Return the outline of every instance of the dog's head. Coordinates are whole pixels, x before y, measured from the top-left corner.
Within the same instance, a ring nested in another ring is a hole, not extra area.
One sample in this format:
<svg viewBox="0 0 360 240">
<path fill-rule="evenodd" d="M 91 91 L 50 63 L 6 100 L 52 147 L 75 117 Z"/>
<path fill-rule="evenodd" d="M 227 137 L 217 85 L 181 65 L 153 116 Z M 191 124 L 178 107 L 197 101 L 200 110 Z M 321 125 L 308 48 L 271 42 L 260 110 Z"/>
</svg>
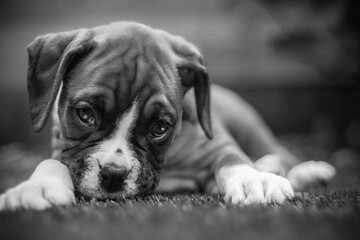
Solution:
<svg viewBox="0 0 360 240">
<path fill-rule="evenodd" d="M 209 84 L 208 75 L 201 55 L 195 47 L 180 37 L 171 35 L 163 31 L 155 30 L 140 24 L 123 22 L 91 29 L 82 29 L 75 31 L 44 35 L 37 38 L 29 45 L 28 86 L 33 131 L 40 131 L 45 124 L 54 105 L 54 111 L 59 122 L 58 143 L 60 147 L 60 160 L 68 166 L 76 189 L 84 195 L 99 198 L 115 198 L 149 192 L 157 186 L 160 170 L 164 163 L 166 152 L 181 129 L 183 102 L 184 95 L 190 88 L 194 87 L 198 120 L 207 137 L 212 138 L 209 99 Z"/>
</svg>

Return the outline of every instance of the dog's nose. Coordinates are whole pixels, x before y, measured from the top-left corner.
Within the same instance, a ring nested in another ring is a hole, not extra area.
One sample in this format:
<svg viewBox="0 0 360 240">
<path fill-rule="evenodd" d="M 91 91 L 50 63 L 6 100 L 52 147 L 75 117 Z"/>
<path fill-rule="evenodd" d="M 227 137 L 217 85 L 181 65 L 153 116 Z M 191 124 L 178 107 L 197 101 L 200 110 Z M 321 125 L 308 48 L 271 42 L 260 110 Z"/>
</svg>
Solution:
<svg viewBox="0 0 360 240">
<path fill-rule="evenodd" d="M 124 183 L 124 181 L 127 177 L 129 173 L 128 169 L 126 167 L 113 164 L 107 164 L 101 168 L 100 172 L 101 180 L 101 184 L 104 189 L 109 192 L 114 192 L 119 190 L 123 187 Z"/>
<path fill-rule="evenodd" d="M 118 148 L 119 149 L 116 149 L 115 153 L 116 155 L 120 155 L 120 157 L 123 153 L 122 149 Z"/>
</svg>

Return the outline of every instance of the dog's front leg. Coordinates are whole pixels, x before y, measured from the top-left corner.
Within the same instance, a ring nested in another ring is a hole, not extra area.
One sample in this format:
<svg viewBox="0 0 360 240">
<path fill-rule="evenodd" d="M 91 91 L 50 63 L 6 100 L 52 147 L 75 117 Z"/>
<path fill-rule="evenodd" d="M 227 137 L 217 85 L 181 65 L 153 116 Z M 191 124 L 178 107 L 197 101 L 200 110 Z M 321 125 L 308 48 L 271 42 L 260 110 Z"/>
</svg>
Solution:
<svg viewBox="0 0 360 240">
<path fill-rule="evenodd" d="M 35 209 L 40 210 L 48 208 L 53 205 L 69 205 L 75 203 L 74 188 L 69 172 L 66 166 L 59 161 L 50 159 L 48 159 L 40 163 L 35 170 L 30 179 L 22 183 L 15 187 L 10 189 L 0 196 L 0 210 L 13 210 L 22 208 L 25 209 Z"/>
<path fill-rule="evenodd" d="M 220 190 L 224 195 L 225 201 L 234 204 L 263 204 L 276 203 L 281 204 L 288 198 L 294 196 L 294 192 L 289 181 L 285 178 L 271 173 L 261 172 L 252 167 L 250 161 L 245 154 L 237 153 L 226 155 L 219 160 L 216 167 L 215 174 L 216 181 Z"/>
</svg>

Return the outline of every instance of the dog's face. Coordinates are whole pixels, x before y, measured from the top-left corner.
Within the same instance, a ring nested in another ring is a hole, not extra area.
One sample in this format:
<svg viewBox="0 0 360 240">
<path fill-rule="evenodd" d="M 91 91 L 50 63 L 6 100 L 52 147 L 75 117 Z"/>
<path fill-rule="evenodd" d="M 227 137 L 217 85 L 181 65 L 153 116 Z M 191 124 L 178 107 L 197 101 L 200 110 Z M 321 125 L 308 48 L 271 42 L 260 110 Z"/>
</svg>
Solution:
<svg viewBox="0 0 360 240">
<path fill-rule="evenodd" d="M 199 121 L 208 137 L 212 137 L 209 112 L 209 83 L 202 59 L 196 48 L 182 39 L 161 31 L 151 29 L 142 25 L 131 23 L 120 23 L 93 29 L 47 35 L 37 39 L 29 47 L 29 64 L 28 83 L 32 118 L 34 130 L 39 131 L 44 125 L 57 95 L 59 95 L 56 112 L 60 127 L 58 138 L 61 150 L 60 160 L 68 166 L 76 189 L 83 195 L 100 198 L 115 198 L 125 196 L 131 196 L 141 193 L 147 193 L 155 188 L 159 179 L 159 173 L 166 159 L 166 152 L 181 129 L 183 96 L 194 85 Z"/>
</svg>

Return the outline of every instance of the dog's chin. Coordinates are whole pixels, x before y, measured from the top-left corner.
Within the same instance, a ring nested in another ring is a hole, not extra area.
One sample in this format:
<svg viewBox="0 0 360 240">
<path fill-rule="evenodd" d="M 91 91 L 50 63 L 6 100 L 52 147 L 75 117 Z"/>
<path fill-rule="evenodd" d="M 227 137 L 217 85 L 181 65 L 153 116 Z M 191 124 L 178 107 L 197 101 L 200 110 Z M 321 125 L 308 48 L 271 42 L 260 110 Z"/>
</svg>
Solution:
<svg viewBox="0 0 360 240">
<path fill-rule="evenodd" d="M 87 176 L 86 175 L 83 179 L 78 182 L 78 186 L 75 186 L 77 193 L 85 197 L 90 198 L 103 199 L 101 200 L 108 199 L 119 199 L 131 197 L 138 195 L 139 191 L 138 190 L 139 188 L 135 182 L 135 181 L 129 179 L 124 181 L 123 188 L 113 192 L 110 192 L 106 190 L 101 186 L 99 177 L 96 175 L 91 177 Z"/>
<path fill-rule="evenodd" d="M 116 192 L 108 192 L 103 189 L 99 186 L 98 188 L 90 189 L 79 186 L 78 185 L 76 193 L 78 197 L 82 197 L 86 198 L 103 200 L 110 199 L 114 199 L 114 200 L 118 199 L 122 199 L 132 197 L 138 195 L 138 192 L 134 191 L 120 190 Z"/>
<path fill-rule="evenodd" d="M 104 200 L 109 199 L 116 200 L 134 197 L 139 196 L 147 195 L 153 192 L 158 182 L 154 181 L 146 182 L 148 184 L 138 185 L 133 183 L 129 180 L 125 180 L 123 188 L 115 192 L 111 192 L 107 191 L 98 183 L 94 184 L 94 182 L 87 182 L 83 179 L 78 186 L 75 186 L 76 192 L 77 197 L 88 199 L 93 199 Z M 145 181 L 138 181 L 141 182 Z"/>
</svg>

